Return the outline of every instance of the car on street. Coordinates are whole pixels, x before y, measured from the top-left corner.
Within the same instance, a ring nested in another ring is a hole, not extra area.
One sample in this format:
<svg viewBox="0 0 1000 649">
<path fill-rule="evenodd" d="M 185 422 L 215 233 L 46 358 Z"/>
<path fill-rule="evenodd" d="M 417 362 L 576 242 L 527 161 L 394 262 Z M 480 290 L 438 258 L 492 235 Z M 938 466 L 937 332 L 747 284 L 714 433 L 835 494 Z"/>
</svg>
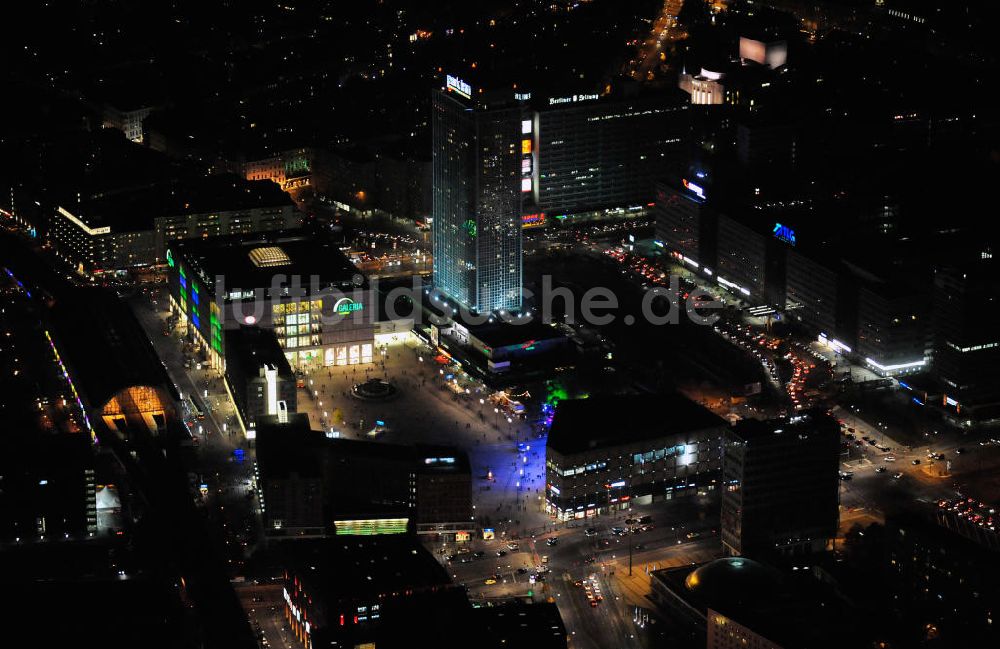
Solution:
<svg viewBox="0 0 1000 649">
<path fill-rule="evenodd" d="M 911 463 L 913 465 L 919 465 L 921 464 L 921 460 L 917 459 L 913 459 Z"/>
<path fill-rule="evenodd" d="M 594 528 L 586 528 L 584 532 L 585 536 L 590 537 L 594 536 L 597 534 L 597 530 Z"/>
<path fill-rule="evenodd" d="M 555 546 L 558 542 L 558 538 L 556 537 L 551 537 L 545 540 L 546 544 L 547 545 L 551 547 L 551 546 Z"/>
<path fill-rule="evenodd" d="M 507 553 L 508 552 L 502 549 L 501 549 L 496 551 L 496 555 L 499 557 L 507 556 L 506 555 Z"/>
<path fill-rule="evenodd" d="M 894 480 L 895 479 L 900 479 L 903 477 L 903 473 L 902 472 L 898 472 L 893 475 Z"/>
</svg>

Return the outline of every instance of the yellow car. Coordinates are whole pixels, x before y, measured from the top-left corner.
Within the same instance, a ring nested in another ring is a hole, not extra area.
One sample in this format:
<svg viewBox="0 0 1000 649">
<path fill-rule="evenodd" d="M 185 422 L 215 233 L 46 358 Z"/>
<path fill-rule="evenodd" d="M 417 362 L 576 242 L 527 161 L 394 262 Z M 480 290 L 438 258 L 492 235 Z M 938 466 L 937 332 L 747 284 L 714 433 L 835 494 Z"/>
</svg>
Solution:
<svg viewBox="0 0 1000 649">
<path fill-rule="evenodd" d="M 496 579 L 490 578 L 485 580 L 485 585 L 493 585 L 497 583 Z"/>
</svg>

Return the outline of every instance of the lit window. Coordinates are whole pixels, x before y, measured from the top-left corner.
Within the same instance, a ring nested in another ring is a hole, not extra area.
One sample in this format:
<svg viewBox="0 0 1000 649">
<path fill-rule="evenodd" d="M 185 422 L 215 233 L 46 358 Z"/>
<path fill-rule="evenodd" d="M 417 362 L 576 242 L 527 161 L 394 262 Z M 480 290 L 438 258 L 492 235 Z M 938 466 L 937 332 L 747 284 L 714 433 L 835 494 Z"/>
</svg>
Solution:
<svg viewBox="0 0 1000 649">
<path fill-rule="evenodd" d="M 532 151 L 532 141 L 529 139 L 522 139 L 522 154 L 530 154 Z"/>
</svg>

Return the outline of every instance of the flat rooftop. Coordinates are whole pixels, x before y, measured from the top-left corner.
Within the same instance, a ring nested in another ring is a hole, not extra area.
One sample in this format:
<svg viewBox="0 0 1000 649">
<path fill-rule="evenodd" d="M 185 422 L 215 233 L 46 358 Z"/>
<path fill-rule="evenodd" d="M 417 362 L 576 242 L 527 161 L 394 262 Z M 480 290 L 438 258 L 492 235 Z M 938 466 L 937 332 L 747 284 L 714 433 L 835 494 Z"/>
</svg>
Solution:
<svg viewBox="0 0 1000 649">
<path fill-rule="evenodd" d="M 267 365 L 277 368 L 279 376 L 292 379 L 292 370 L 284 353 L 278 342 L 273 330 L 252 326 L 241 326 L 237 329 L 227 330 L 225 341 L 226 371 L 234 377 L 238 376 L 245 380 L 257 377 L 261 366 Z"/>
<path fill-rule="evenodd" d="M 293 205 L 290 197 L 276 184 L 270 181 L 249 181 L 232 174 L 177 179 L 163 182 L 156 181 L 124 189 L 96 193 L 80 202 L 61 206 L 93 228 L 109 226 L 112 232 L 148 230 L 153 228 L 155 218 L 245 210 L 256 208 L 279 208 Z"/>
<path fill-rule="evenodd" d="M 275 275 L 286 275 L 286 287 L 293 277 L 298 277 L 303 289 L 310 289 L 310 277 L 317 276 L 320 289 L 335 288 L 346 291 L 365 287 L 364 277 L 335 243 L 323 240 L 301 230 L 287 230 L 247 235 L 235 235 L 197 239 L 185 239 L 170 245 L 173 258 L 201 276 L 209 292 L 214 293 L 215 277 L 224 276 L 227 289 L 253 290 L 270 288 Z"/>
<path fill-rule="evenodd" d="M 495 349 L 516 345 L 525 345 L 529 343 L 567 337 L 560 330 L 537 320 L 533 320 L 523 324 L 506 323 L 502 322 L 482 325 L 473 325 L 468 327 L 470 333 L 483 343 Z"/>
<path fill-rule="evenodd" d="M 667 394 L 603 396 L 563 401 L 558 404 L 548 438 L 547 447 L 564 455 L 582 452 L 592 449 L 612 447 L 633 442 L 714 428 L 723 428 L 728 424 L 709 410 L 678 393 Z"/>
<path fill-rule="evenodd" d="M 298 540 L 282 544 L 281 549 L 285 564 L 300 581 L 312 601 L 322 606 L 344 600 L 370 600 L 407 590 L 419 590 L 451 586 L 451 581 L 444 567 L 414 538 L 407 535 L 388 535 L 371 537 L 344 536 L 319 540 Z"/>
<path fill-rule="evenodd" d="M 835 434 L 839 433 L 839 423 L 824 411 L 819 409 L 813 409 L 791 417 L 777 419 L 761 420 L 748 418 L 738 421 L 732 428 L 732 433 L 745 441 L 749 441 L 757 439 L 770 439 L 780 436 L 799 436 L 817 433 Z"/>
<path fill-rule="evenodd" d="M 279 424 L 276 417 L 268 417 L 258 422 L 256 442 L 258 463 L 262 477 L 280 477 L 296 472 L 302 475 L 321 476 L 324 455 L 349 460 L 353 457 L 365 457 L 410 464 L 420 473 L 469 473 L 470 467 L 466 453 L 458 448 L 445 446 L 392 444 L 374 441 L 333 438 L 328 438 L 324 432 L 311 430 L 308 417 L 305 413 L 290 414 L 288 424 Z"/>
<path fill-rule="evenodd" d="M 288 422 L 284 424 L 278 423 L 276 416 L 263 417 L 257 422 L 256 447 L 256 456 L 260 474 L 263 479 L 287 477 L 295 472 L 303 478 L 308 477 L 318 478 L 322 476 L 322 461 L 316 449 L 321 448 L 326 441 L 323 433 L 311 429 L 308 415 L 304 413 L 289 414 Z"/>
</svg>

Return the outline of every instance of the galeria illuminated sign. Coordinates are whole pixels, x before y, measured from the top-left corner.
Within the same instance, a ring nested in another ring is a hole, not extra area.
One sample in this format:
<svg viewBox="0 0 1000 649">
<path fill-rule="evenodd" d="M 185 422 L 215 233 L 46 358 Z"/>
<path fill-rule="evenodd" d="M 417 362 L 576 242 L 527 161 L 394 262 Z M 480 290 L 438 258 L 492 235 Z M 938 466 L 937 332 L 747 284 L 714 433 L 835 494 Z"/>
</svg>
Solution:
<svg viewBox="0 0 1000 649">
<path fill-rule="evenodd" d="M 450 75 L 446 75 L 446 86 L 448 90 L 454 91 L 458 94 L 467 98 L 471 98 L 472 89 L 470 85 L 457 77 Z"/>
<path fill-rule="evenodd" d="M 363 304 L 355 302 L 351 298 L 345 297 L 337 301 L 334 306 L 335 313 L 340 314 L 346 314 L 363 310 Z"/>
<path fill-rule="evenodd" d="M 775 237 L 792 245 L 796 245 L 796 235 L 794 230 L 787 226 L 777 223 L 773 227 L 773 233 Z"/>
</svg>

